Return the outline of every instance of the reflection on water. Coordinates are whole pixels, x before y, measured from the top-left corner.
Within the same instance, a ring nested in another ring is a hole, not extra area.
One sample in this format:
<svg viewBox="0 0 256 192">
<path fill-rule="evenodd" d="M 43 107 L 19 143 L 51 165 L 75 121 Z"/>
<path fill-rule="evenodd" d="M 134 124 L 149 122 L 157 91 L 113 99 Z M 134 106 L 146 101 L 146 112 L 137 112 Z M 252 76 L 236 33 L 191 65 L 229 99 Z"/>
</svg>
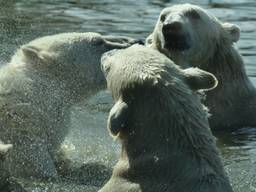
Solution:
<svg viewBox="0 0 256 192">
<path fill-rule="evenodd" d="M 125 35 L 138 38 L 144 38 L 152 31 L 159 13 L 163 7 L 178 3 L 188 2 L 197 4 L 204 7 L 224 21 L 232 22 L 241 26 L 241 39 L 237 45 L 243 56 L 246 64 L 246 69 L 255 86 L 256 84 L 256 0 L 212 0 L 210 6 L 207 0 L 197 0 L 191 1 L 175 0 L 171 1 L 167 0 L 122 0 L 124 1 L 112 0 L 91 1 L 85 0 L 15 0 L 0 0 L 0 64 L 8 61 L 15 49 L 24 43 L 40 36 L 62 32 L 80 31 L 84 32 L 89 31 L 99 32 L 105 34 L 112 34 Z M 63 147 L 65 147 L 69 157 L 77 164 L 97 162 L 103 163 L 109 166 L 113 165 L 118 157 L 119 145 L 109 137 L 106 128 L 106 118 L 112 102 L 110 97 L 106 92 L 102 92 L 86 103 L 75 107 L 72 114 L 72 130 Z M 216 134 L 219 146 L 223 155 L 225 167 L 228 172 L 235 190 L 239 192 L 256 192 L 256 128 L 254 129 L 245 129 L 231 133 L 220 133 Z M 88 188 L 85 186 L 66 183 L 33 183 L 26 181 L 22 181 L 30 191 L 47 191 L 51 192 L 60 191 L 95 191 L 95 188 Z"/>
</svg>

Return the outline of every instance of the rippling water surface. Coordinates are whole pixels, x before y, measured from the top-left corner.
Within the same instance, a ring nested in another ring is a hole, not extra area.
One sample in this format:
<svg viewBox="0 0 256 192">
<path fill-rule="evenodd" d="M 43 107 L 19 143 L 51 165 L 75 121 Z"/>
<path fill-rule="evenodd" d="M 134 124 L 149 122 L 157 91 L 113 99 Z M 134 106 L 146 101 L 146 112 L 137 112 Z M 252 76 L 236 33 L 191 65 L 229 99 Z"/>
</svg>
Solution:
<svg viewBox="0 0 256 192">
<path fill-rule="evenodd" d="M 143 39 L 152 31 L 161 9 L 172 4 L 188 2 L 200 5 L 207 9 L 223 21 L 233 22 L 241 27 L 241 39 L 237 45 L 245 60 L 247 73 L 256 86 L 256 0 L 212 0 L 210 5 L 208 0 L 183 1 L 156 0 L 102 0 L 98 1 L 78 0 L 0 0 L 0 63 L 6 63 L 14 52 L 20 45 L 40 36 L 64 32 L 85 32 L 90 31 L 99 32 L 103 34 L 111 34 L 124 35 Z M 118 157 L 119 148 L 118 143 L 112 140 L 105 129 L 106 125 L 106 118 L 112 102 L 107 92 L 102 91 L 89 101 L 78 106 L 74 107 L 72 115 L 72 130 L 65 142 L 66 151 L 74 163 L 100 162 L 112 167 Z M 231 133 L 220 133 L 216 135 L 218 139 L 218 145 L 221 149 L 223 155 L 225 167 L 229 175 L 236 192 L 256 192 L 256 128 L 247 128 Z M 35 192 L 47 191 L 51 192 L 64 191 L 95 191 L 96 189 L 81 185 L 69 183 L 51 183 L 23 181 L 28 190 Z"/>
</svg>

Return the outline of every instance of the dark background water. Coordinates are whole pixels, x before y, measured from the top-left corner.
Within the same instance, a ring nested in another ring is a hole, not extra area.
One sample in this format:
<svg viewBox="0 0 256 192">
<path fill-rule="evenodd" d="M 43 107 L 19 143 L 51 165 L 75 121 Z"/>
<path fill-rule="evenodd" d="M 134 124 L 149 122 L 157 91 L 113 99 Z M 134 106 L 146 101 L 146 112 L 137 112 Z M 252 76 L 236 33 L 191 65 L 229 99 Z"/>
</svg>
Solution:
<svg viewBox="0 0 256 192">
<path fill-rule="evenodd" d="M 105 34 L 124 35 L 143 39 L 152 31 L 161 9 L 172 4 L 189 2 L 202 6 L 215 15 L 223 21 L 235 23 L 241 27 L 241 40 L 236 44 L 242 54 L 246 64 L 246 71 L 256 86 L 256 0 L 212 0 L 211 4 L 206 0 L 183 1 L 183 0 L 100 0 L 96 1 L 80 0 L 0 0 L 0 63 L 6 63 L 18 47 L 27 42 L 40 36 L 65 32 L 85 32 L 89 31 L 98 32 Z M 106 129 L 106 118 L 112 101 L 106 92 L 101 92 L 89 101 L 78 106 L 74 107 L 72 115 L 72 131 L 65 142 L 67 153 L 74 162 L 92 162 L 97 161 L 112 166 L 118 157 L 119 145 L 108 136 Z M 218 139 L 218 144 L 221 150 L 224 160 L 225 167 L 230 177 L 236 192 L 256 192 L 256 128 L 245 129 L 231 133 L 220 133 L 216 135 Z M 54 184 L 45 183 L 33 188 L 33 191 L 90 191 L 89 189 L 76 185 L 62 184 L 56 187 Z"/>
</svg>

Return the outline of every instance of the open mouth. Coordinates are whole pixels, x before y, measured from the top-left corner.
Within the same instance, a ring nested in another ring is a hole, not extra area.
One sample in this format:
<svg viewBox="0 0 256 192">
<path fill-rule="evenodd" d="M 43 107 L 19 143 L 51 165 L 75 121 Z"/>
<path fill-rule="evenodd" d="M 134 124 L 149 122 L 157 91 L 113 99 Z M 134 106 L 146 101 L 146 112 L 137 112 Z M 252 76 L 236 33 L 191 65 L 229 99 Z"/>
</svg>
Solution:
<svg viewBox="0 0 256 192">
<path fill-rule="evenodd" d="M 190 48 L 189 39 L 186 35 L 178 33 L 170 33 L 166 34 L 163 34 L 164 38 L 164 48 L 170 50 L 178 51 L 182 51 L 186 50 Z"/>
</svg>

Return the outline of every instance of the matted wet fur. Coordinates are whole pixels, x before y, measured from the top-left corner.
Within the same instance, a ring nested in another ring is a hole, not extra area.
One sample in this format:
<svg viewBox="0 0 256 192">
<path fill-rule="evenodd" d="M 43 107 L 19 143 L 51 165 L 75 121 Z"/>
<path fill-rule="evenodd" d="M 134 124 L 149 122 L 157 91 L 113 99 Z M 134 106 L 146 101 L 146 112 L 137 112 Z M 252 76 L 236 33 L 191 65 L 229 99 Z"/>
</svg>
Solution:
<svg viewBox="0 0 256 192">
<path fill-rule="evenodd" d="M 194 91 L 201 89 L 211 89 L 215 87 L 217 82 L 213 75 L 197 68 L 190 68 L 183 71 L 165 56 L 155 50 L 141 46 L 135 45 L 124 50 L 112 51 L 104 54 L 102 58 L 102 68 L 106 76 L 108 88 L 112 94 L 115 104 L 110 112 L 108 120 L 108 129 L 112 136 L 120 140 L 122 147 L 121 156 L 113 171 L 112 177 L 99 192 L 218 192 L 233 192 L 223 167 L 219 152 L 209 126 L 205 107 L 201 104 L 200 99 Z"/>
<path fill-rule="evenodd" d="M 219 82 L 217 88 L 206 93 L 207 97 L 204 103 L 209 108 L 212 115 L 209 120 L 211 128 L 215 130 L 229 130 L 244 127 L 256 127 L 256 91 L 246 74 L 243 60 L 238 50 L 234 47 L 234 43 L 239 40 L 240 34 L 240 30 L 238 26 L 230 23 L 223 23 L 206 11 L 198 6 L 187 4 L 182 4 L 163 9 L 156 24 L 154 31 L 147 39 L 147 46 L 151 47 L 163 53 L 183 68 L 192 67 L 198 67 L 215 75 Z"/>
</svg>

